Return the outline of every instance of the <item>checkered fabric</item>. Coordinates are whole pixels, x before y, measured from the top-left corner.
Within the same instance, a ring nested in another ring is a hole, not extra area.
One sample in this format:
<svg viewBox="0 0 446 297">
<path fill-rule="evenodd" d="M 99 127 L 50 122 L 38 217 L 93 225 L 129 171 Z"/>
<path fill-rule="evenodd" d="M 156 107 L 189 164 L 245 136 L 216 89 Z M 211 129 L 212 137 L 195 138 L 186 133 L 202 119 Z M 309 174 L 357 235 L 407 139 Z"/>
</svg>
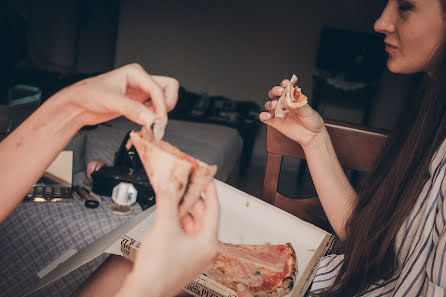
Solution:
<svg viewBox="0 0 446 297">
<path fill-rule="evenodd" d="M 29 290 L 38 279 L 37 273 L 48 265 L 71 249 L 79 250 L 126 222 L 133 216 L 141 212 L 141 208 L 136 203 L 132 207 L 132 213 L 127 215 L 114 214 L 108 211 L 108 206 L 113 203 L 109 197 L 104 197 L 98 208 L 94 209 L 86 208 L 81 201 L 75 201 L 71 203 L 37 203 L 33 202 L 21 203 L 15 210 L 0 226 L 0 296 L 21 296 Z M 107 255 L 104 255 L 88 263 L 32 295 L 33 296 L 70 296 L 105 259 Z"/>
</svg>

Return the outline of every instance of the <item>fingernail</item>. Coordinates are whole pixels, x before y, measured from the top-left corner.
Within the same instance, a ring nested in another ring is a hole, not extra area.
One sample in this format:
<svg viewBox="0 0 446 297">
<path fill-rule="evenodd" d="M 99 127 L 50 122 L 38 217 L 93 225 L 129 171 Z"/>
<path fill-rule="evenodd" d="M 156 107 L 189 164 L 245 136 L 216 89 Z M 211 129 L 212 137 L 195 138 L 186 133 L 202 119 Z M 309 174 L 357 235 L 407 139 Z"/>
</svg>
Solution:
<svg viewBox="0 0 446 297">
<path fill-rule="evenodd" d="M 270 113 L 264 112 L 260 115 L 260 119 L 264 121 L 264 120 L 268 120 L 272 118 L 272 114 Z"/>
<path fill-rule="evenodd" d="M 278 92 L 281 92 L 285 89 L 283 87 L 279 87 L 278 90 Z"/>
<path fill-rule="evenodd" d="M 141 119 L 144 124 L 151 124 L 153 123 L 155 119 L 155 115 L 153 113 L 146 111 L 141 114 Z"/>
</svg>

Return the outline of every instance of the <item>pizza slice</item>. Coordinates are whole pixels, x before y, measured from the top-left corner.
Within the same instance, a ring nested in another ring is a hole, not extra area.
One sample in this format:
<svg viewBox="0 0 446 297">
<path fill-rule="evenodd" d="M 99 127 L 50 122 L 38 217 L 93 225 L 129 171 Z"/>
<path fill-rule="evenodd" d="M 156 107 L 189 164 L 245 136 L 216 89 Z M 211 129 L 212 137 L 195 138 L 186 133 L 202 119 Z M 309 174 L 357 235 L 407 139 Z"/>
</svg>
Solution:
<svg viewBox="0 0 446 297">
<path fill-rule="evenodd" d="M 297 87 L 297 81 L 298 81 L 297 77 L 293 73 L 293 75 L 284 91 L 283 95 L 279 98 L 277 106 L 275 110 L 275 116 L 278 117 L 283 118 L 289 110 L 296 109 L 301 107 L 308 103 L 308 97 L 301 93 L 301 88 Z"/>
<path fill-rule="evenodd" d="M 205 189 L 214 176 L 217 170 L 217 165 L 210 166 L 188 155 L 166 141 L 162 141 L 156 142 L 153 133 L 149 130 L 144 128 L 138 132 L 132 131 L 130 134 L 130 141 L 135 147 L 152 185 L 156 190 L 168 185 L 174 188 L 178 195 L 183 197 L 183 201 L 188 199 L 193 196 L 198 197 Z"/>
<path fill-rule="evenodd" d="M 226 243 L 221 243 L 218 253 L 211 268 L 206 274 L 221 284 L 237 292 L 239 297 L 251 296 L 260 297 L 278 297 L 283 296 L 290 292 L 293 287 L 296 278 L 297 270 L 297 263 L 295 251 L 290 243 L 279 245 L 272 245 L 268 243 L 259 245 L 248 245 L 244 244 L 238 245 Z"/>
</svg>

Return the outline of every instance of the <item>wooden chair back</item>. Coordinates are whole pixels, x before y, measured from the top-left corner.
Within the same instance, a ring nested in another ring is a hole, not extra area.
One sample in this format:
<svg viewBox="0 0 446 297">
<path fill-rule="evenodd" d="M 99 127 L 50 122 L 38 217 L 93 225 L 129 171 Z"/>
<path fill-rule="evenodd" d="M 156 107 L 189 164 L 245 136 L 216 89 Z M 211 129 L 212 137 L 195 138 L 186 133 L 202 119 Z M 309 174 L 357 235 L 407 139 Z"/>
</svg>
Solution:
<svg viewBox="0 0 446 297">
<path fill-rule="evenodd" d="M 315 208 L 321 208 L 319 198 L 293 199 L 285 196 L 277 192 L 279 178 L 282 160 L 284 156 L 302 159 L 306 159 L 304 153 L 300 145 L 296 142 L 290 139 L 272 127 L 267 126 L 267 145 L 266 149 L 268 154 L 263 187 L 262 200 L 278 207 L 304 220 L 323 228 L 326 227 L 326 223 L 322 222 L 321 219 L 313 215 Z M 325 123 L 336 153 L 342 167 L 346 169 L 351 169 L 366 172 L 373 170 L 376 161 L 385 144 L 387 136 L 384 131 L 357 125 L 348 124 L 343 122 L 326 120 Z"/>
</svg>

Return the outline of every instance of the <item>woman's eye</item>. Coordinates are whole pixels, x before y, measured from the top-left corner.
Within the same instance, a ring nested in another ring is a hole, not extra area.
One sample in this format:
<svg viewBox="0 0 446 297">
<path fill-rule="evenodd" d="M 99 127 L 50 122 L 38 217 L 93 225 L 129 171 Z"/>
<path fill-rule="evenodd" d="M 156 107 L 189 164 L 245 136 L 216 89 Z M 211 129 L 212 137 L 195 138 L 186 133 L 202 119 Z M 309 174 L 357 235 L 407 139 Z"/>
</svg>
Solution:
<svg viewBox="0 0 446 297">
<path fill-rule="evenodd" d="M 404 2 L 400 4 L 398 8 L 399 8 L 400 11 L 405 12 L 413 9 L 413 4 L 412 4 L 408 2 Z"/>
</svg>

